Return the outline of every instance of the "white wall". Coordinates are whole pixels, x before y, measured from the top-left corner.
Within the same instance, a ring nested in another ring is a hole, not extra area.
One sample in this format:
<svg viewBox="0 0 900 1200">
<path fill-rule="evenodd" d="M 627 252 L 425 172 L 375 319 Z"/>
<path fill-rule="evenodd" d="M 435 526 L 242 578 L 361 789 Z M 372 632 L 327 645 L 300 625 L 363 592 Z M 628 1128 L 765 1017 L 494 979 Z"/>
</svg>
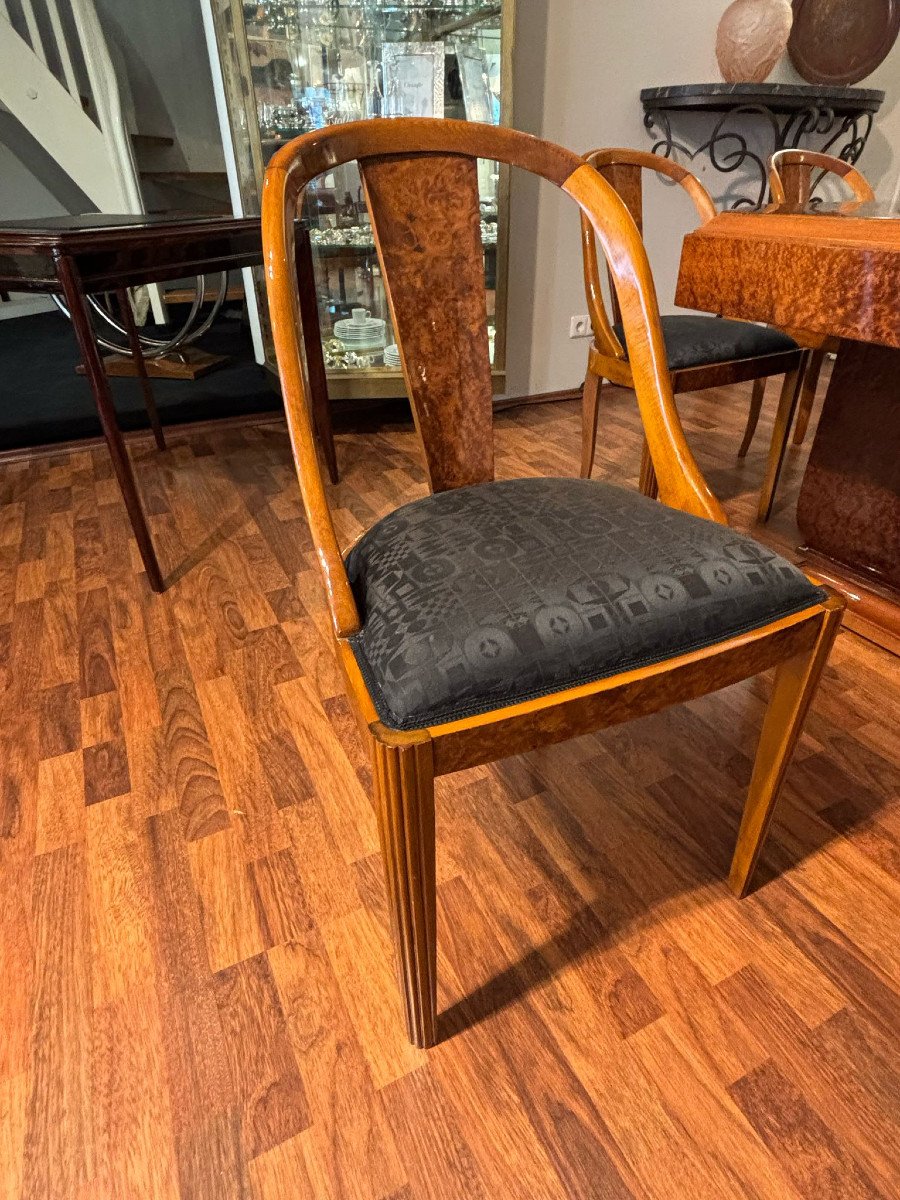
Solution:
<svg viewBox="0 0 900 1200">
<path fill-rule="evenodd" d="M 720 77 L 714 54 L 715 28 L 728 0 L 518 0 L 514 56 L 514 125 L 582 152 L 598 146 L 629 146 L 650 149 L 652 142 L 644 128 L 639 93 L 643 87 L 718 81 Z M 517 176 L 513 187 L 507 368 L 510 394 L 538 393 L 576 386 L 583 377 L 587 345 L 567 337 L 570 314 L 585 312 L 577 215 L 572 202 L 551 187 Z M 681 240 L 694 221 L 692 206 L 680 189 L 664 187 L 652 176 L 645 176 L 645 233 L 663 312 L 671 311 Z M 860 165 L 883 199 L 890 200 L 900 166 L 900 41 L 882 66 L 859 86 L 883 88 L 887 94 Z M 722 177 L 698 160 L 695 169 L 718 200 L 723 191 Z M 771 81 L 801 82 L 786 57 L 770 76 Z"/>
</svg>

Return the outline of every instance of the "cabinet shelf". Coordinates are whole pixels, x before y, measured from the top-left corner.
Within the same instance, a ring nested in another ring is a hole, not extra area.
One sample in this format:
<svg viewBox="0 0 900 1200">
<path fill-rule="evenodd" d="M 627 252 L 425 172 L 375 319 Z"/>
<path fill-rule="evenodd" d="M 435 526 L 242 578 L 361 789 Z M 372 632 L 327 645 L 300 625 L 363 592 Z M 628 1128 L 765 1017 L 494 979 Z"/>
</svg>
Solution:
<svg viewBox="0 0 900 1200">
<path fill-rule="evenodd" d="M 437 115 L 507 122 L 511 109 L 510 83 L 514 0 L 411 0 L 259 0 L 203 0 L 211 15 L 213 70 L 221 85 L 217 92 L 220 114 L 231 134 L 229 173 L 243 213 L 259 212 L 263 176 L 270 157 L 300 133 L 353 119 L 394 115 Z M 310 231 L 323 341 L 329 342 L 334 321 L 351 315 L 354 308 L 365 308 L 387 321 L 386 341 L 395 341 L 373 236 L 365 226 L 362 185 L 356 164 L 346 164 L 324 174 L 309 190 L 303 218 Z M 506 308 L 508 169 L 502 164 L 478 161 L 478 186 L 481 199 L 486 301 L 498 357 L 494 365 L 495 380 L 503 379 Z M 403 393 L 402 372 L 375 364 L 366 368 L 335 367 L 328 372 L 339 396 L 388 396 Z M 259 343 L 270 366 L 274 360 L 262 271 L 251 282 L 259 316 Z M 349 214 L 359 229 L 340 241 Z M 408 87 L 428 76 L 428 87 Z M 393 65 L 398 54 L 403 68 Z"/>
</svg>

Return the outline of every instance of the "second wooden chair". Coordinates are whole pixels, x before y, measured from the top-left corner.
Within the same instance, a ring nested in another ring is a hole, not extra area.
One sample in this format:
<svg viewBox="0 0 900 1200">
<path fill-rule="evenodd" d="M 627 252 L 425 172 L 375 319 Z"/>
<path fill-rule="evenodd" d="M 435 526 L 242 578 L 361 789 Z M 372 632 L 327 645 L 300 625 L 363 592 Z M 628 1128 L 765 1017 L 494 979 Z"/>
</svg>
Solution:
<svg viewBox="0 0 900 1200">
<path fill-rule="evenodd" d="M 801 149 L 784 149 L 772 155 L 769 166 L 770 195 L 774 204 L 804 207 L 808 204 L 815 186 L 812 179 L 814 168 L 820 172 L 819 178 L 828 173 L 841 178 L 850 189 L 854 200 L 863 203 L 874 201 L 875 194 L 865 177 L 852 165 L 832 155 Z M 808 428 L 820 373 L 826 353 L 835 353 L 839 343 L 837 339 L 802 331 L 790 330 L 797 343 L 811 352 L 804 372 L 797 403 L 797 410 L 792 441 L 795 446 L 802 445 Z M 757 416 L 763 400 L 765 380 L 759 380 L 755 386 L 753 403 Z M 769 515 L 760 513 L 763 520 Z"/>
<path fill-rule="evenodd" d="M 794 409 L 806 354 L 791 336 L 770 327 L 703 314 L 663 315 L 661 322 L 672 389 L 675 394 L 784 375 L 760 506 L 769 509 L 789 433 L 788 417 Z M 612 323 L 608 318 L 601 290 L 600 271 L 594 235 L 589 222 L 582 216 L 582 242 L 586 292 L 594 336 L 589 355 L 583 398 L 581 476 L 590 477 L 595 455 L 600 395 L 603 380 L 633 389 L 633 374 L 614 291 Z M 632 149 L 615 148 L 594 151 L 584 157 L 616 189 L 643 234 L 642 170 L 652 170 L 676 182 L 689 194 L 703 224 L 717 214 L 714 202 L 701 182 L 685 168 L 659 155 Z M 763 392 L 756 388 L 739 454 L 745 456 L 758 420 Z M 639 485 L 643 494 L 655 496 L 658 488 L 645 442 Z"/>
</svg>

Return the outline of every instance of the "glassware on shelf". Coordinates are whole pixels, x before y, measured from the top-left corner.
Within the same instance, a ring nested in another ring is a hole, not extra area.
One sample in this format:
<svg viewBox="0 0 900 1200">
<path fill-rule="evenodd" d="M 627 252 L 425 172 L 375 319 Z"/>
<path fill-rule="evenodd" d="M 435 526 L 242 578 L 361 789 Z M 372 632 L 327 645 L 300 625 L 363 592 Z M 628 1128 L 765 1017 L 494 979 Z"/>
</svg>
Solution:
<svg viewBox="0 0 900 1200">
<path fill-rule="evenodd" d="M 511 49 L 501 38 L 511 27 L 510 0 L 205 0 L 213 14 L 227 117 L 234 141 L 234 167 L 244 212 L 258 212 L 263 172 L 274 151 L 295 136 L 343 122 L 418 114 L 444 115 L 460 119 L 497 120 L 502 64 Z M 399 361 L 386 292 L 356 163 L 347 163 L 325 172 L 307 188 L 301 216 L 310 233 L 326 360 L 330 371 L 341 380 L 334 395 L 396 395 Z M 477 173 L 487 306 L 493 353 L 495 321 L 499 359 L 494 370 L 502 374 L 505 254 L 498 234 L 507 212 L 505 167 L 479 160 Z M 370 314 L 364 320 L 380 323 L 380 342 L 372 347 L 335 336 L 357 309 Z M 272 361 L 264 294 L 253 282 L 262 315 L 262 340 Z"/>
</svg>

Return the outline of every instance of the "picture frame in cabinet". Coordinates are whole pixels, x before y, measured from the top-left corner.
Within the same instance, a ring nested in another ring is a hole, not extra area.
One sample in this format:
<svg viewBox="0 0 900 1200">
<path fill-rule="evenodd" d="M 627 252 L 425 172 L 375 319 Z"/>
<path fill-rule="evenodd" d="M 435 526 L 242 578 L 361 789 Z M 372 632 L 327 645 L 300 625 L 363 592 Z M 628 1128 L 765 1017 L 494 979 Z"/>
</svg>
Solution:
<svg viewBox="0 0 900 1200">
<path fill-rule="evenodd" d="M 496 125 L 493 97 L 490 86 L 488 65 L 484 50 L 471 42 L 457 41 L 454 46 L 462 89 L 466 120 Z"/>
<path fill-rule="evenodd" d="M 415 43 L 388 43 L 383 46 L 384 116 L 442 117 L 444 113 L 444 45 L 441 41 Z"/>
</svg>

